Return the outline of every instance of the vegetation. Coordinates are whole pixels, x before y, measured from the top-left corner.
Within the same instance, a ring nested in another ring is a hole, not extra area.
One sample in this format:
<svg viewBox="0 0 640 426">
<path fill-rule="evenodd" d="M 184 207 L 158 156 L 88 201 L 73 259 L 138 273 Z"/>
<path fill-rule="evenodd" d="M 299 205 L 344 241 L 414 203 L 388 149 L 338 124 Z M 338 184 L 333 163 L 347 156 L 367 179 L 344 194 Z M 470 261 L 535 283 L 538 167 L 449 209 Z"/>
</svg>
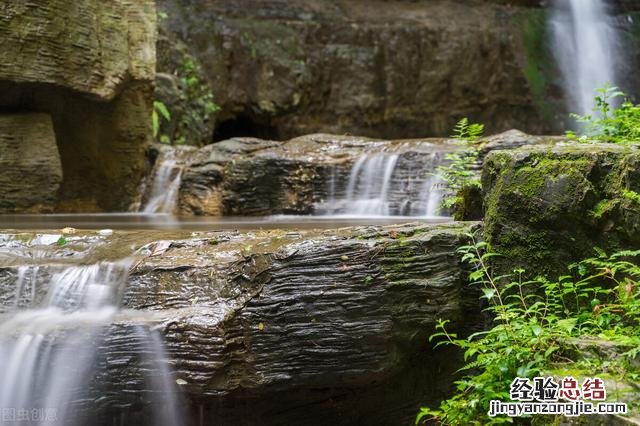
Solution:
<svg viewBox="0 0 640 426">
<path fill-rule="evenodd" d="M 205 126 L 205 123 L 214 118 L 212 116 L 221 108 L 214 102 L 212 93 L 208 84 L 200 78 L 200 67 L 195 61 L 191 55 L 185 54 L 184 58 L 178 73 L 180 80 L 180 85 L 186 97 L 188 108 L 180 118 L 178 125 L 178 134 L 173 144 L 185 144 L 187 129 L 199 129 Z"/>
<path fill-rule="evenodd" d="M 465 148 L 452 153 L 448 153 L 445 157 L 448 163 L 437 167 L 435 174 L 446 183 L 451 195 L 444 197 L 440 207 L 443 210 L 448 210 L 455 209 L 462 204 L 463 200 L 462 195 L 467 188 L 480 186 L 480 182 L 472 167 L 476 162 L 478 157 L 478 152 L 475 146 L 478 139 L 482 136 L 484 129 L 484 125 L 476 123 L 469 123 L 468 118 L 463 118 L 456 124 L 452 137 L 457 140 L 459 144 L 463 145 Z"/>
<path fill-rule="evenodd" d="M 576 114 L 571 115 L 580 124 L 582 129 L 579 135 L 571 131 L 566 133 L 569 138 L 583 142 L 598 142 L 617 143 L 622 144 L 640 141 L 640 105 L 634 105 L 624 93 L 614 86 L 608 85 L 596 90 L 594 114 L 584 116 Z"/>
<path fill-rule="evenodd" d="M 437 345 L 452 345 L 463 350 L 466 365 L 460 370 L 466 375 L 456 382 L 457 394 L 441 403 L 438 409 L 422 408 L 415 423 L 431 418 L 445 424 L 468 424 L 483 425 L 514 422 L 512 418 L 502 417 L 490 418 L 487 414 L 490 401 L 496 399 L 508 402 L 510 385 L 514 378 L 549 375 L 570 367 L 574 376 L 581 375 L 607 374 L 617 381 L 636 380 L 640 378 L 639 372 L 632 362 L 640 351 L 640 299 L 637 284 L 640 274 L 640 251 L 622 251 L 609 256 L 597 249 L 597 256 L 570 266 L 568 274 L 555 280 L 539 277 L 531 281 L 523 281 L 523 269 L 516 269 L 510 276 L 494 276 L 487 262 L 498 254 L 485 251 L 486 243 L 477 241 L 471 236 L 473 243 L 459 249 L 463 260 L 474 266 L 469 277 L 472 282 L 480 286 L 482 297 L 488 301 L 488 310 L 493 319 L 491 329 L 463 338 L 447 331 L 447 321 L 439 321 L 432 339 L 439 339 Z M 609 342 L 623 349 L 616 358 L 590 357 L 580 354 L 580 343 L 590 339 Z"/>
<path fill-rule="evenodd" d="M 178 84 L 181 94 L 178 103 L 173 99 L 166 99 L 170 106 L 159 100 L 154 101 L 154 106 L 152 118 L 153 134 L 155 140 L 161 143 L 174 145 L 191 144 L 197 145 L 209 141 L 202 138 L 211 136 L 210 128 L 216 113 L 221 108 L 213 101 L 213 95 L 209 86 L 201 76 L 201 69 L 192 56 L 187 53 L 183 53 L 182 59 L 174 72 L 178 79 Z"/>
<path fill-rule="evenodd" d="M 163 102 L 155 100 L 153 104 L 152 119 L 152 127 L 153 137 L 157 139 L 160 127 L 160 119 L 162 118 L 168 122 L 171 118 L 170 112 L 168 110 L 166 106 Z M 164 138 L 160 138 L 161 141 Z"/>
</svg>

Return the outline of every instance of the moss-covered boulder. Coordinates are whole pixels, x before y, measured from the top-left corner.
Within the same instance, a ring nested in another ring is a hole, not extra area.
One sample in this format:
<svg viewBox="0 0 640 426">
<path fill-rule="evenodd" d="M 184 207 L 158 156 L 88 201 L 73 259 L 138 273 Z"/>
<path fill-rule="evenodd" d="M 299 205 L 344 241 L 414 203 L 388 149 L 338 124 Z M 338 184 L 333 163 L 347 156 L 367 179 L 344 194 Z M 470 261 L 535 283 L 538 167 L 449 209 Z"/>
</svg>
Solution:
<svg viewBox="0 0 640 426">
<path fill-rule="evenodd" d="M 595 247 L 611 250 L 640 244 L 640 152 L 636 146 L 623 146 L 608 144 L 579 144 L 564 143 L 548 146 L 534 146 L 508 151 L 497 151 L 487 155 L 482 176 L 485 216 L 485 236 L 492 249 L 504 255 L 495 263 L 505 271 L 517 266 L 527 267 L 538 272 L 558 272 L 569 262 L 593 255 Z"/>
</svg>

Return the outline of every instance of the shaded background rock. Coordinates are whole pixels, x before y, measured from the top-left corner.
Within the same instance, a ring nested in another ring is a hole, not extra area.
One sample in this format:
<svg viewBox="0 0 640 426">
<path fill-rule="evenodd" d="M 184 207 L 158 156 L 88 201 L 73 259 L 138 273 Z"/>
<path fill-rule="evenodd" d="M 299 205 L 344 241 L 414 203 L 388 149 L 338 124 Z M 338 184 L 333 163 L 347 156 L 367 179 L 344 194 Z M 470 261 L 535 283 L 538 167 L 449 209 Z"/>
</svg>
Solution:
<svg viewBox="0 0 640 426">
<path fill-rule="evenodd" d="M 220 112 L 208 116 L 217 123 L 212 141 L 238 136 L 249 136 L 267 139 L 285 139 L 313 132 L 345 133 L 384 138 L 400 138 L 448 135 L 456 120 L 465 116 L 487 125 L 488 133 L 518 127 L 530 133 L 552 133 L 562 130 L 565 123 L 565 103 L 558 71 L 555 67 L 547 29 L 545 1 L 373 1 L 339 0 L 289 1 L 162 0 L 158 7 L 167 15 L 160 22 L 159 71 L 179 75 L 188 61 L 196 62 L 200 81 L 209 86 Z M 619 25 L 629 46 L 637 44 L 635 21 L 620 14 Z M 632 57 L 624 72 L 627 92 L 635 93 L 640 85 L 633 71 L 640 58 Z M 196 145 L 207 139 L 208 127 L 185 141 Z M 619 13 L 635 13 L 627 8 Z"/>
<path fill-rule="evenodd" d="M 51 118 L 48 114 L 0 114 L 0 210 L 7 211 L 51 211 L 56 203 L 58 191 L 63 177 L 62 169 Z"/>
<path fill-rule="evenodd" d="M 144 152 L 150 140 L 151 124 L 152 88 L 155 72 L 156 13 L 153 0 L 132 2 L 124 0 L 106 2 L 85 0 L 78 2 L 54 1 L 4 2 L 0 7 L 0 37 L 2 44 L 0 55 L 0 110 L 5 111 L 25 111 L 44 112 L 51 115 L 64 177 L 59 194 L 58 209 L 79 211 L 96 210 L 125 211 L 146 168 Z"/>
</svg>

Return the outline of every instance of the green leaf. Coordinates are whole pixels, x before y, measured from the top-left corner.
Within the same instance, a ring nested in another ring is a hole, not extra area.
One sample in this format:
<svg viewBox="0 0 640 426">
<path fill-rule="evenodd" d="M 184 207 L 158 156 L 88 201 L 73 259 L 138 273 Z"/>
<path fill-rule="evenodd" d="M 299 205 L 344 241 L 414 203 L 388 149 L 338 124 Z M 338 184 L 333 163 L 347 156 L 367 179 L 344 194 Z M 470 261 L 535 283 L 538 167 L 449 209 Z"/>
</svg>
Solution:
<svg viewBox="0 0 640 426">
<path fill-rule="evenodd" d="M 154 109 L 160 113 L 165 120 L 169 121 L 171 118 L 171 116 L 165 104 L 160 101 L 154 101 Z"/>
<path fill-rule="evenodd" d="M 482 288 L 483 296 L 484 297 L 489 300 L 490 300 L 495 296 L 496 292 L 496 290 L 492 288 Z"/>
</svg>

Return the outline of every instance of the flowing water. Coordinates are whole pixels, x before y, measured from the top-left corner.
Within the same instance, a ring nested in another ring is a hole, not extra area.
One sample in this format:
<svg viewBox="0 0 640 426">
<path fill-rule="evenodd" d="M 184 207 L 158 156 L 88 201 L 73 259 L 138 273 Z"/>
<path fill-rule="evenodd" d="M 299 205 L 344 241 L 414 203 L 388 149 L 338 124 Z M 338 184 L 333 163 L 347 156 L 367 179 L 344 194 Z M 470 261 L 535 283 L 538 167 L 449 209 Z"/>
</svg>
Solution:
<svg viewBox="0 0 640 426">
<path fill-rule="evenodd" d="M 568 107 L 571 111 L 582 115 L 591 114 L 594 106 L 595 89 L 608 84 L 616 85 L 617 79 L 616 71 L 619 54 L 619 40 L 613 19 L 610 15 L 607 3 L 602 0 L 554 0 L 554 6 L 550 22 L 554 45 L 554 54 L 562 72 L 565 86 L 569 99 Z"/>
<path fill-rule="evenodd" d="M 65 267 L 45 277 L 39 266 L 19 266 L 15 278 L 15 300 L 0 326 L 0 363 L 3 367 L 3 376 L 0 385 L 0 407 L 14 424 L 70 425 L 83 423 L 82 410 L 91 409 L 99 397 L 91 393 L 91 388 L 104 380 L 105 370 L 99 368 L 101 353 L 99 349 L 109 337 L 110 326 L 119 312 L 119 302 L 127 281 L 131 260 L 106 262 L 85 266 Z M 151 387 L 162 395 L 155 406 L 162 406 L 162 417 L 154 420 L 154 425 L 179 425 L 172 375 L 167 366 L 162 341 L 157 334 L 140 326 L 134 334 L 142 335 L 141 341 L 151 348 L 144 362 L 155 374 L 147 379 Z M 38 303 L 36 293 L 44 292 L 45 296 Z"/>
<path fill-rule="evenodd" d="M 363 217 L 402 216 L 411 217 L 439 217 L 439 206 L 445 189 L 442 181 L 433 174 L 442 161 L 443 153 L 434 152 L 429 154 L 411 155 L 403 155 L 388 153 L 361 156 L 353 163 L 347 177 L 333 169 L 329 178 L 328 199 L 315 207 L 318 214 Z"/>
<path fill-rule="evenodd" d="M 167 150 L 161 153 L 154 167 L 151 189 L 146 202 L 140 210 L 145 213 L 173 213 L 176 209 L 180 187 L 182 179 L 182 168 L 179 163 L 173 150 Z"/>
</svg>

